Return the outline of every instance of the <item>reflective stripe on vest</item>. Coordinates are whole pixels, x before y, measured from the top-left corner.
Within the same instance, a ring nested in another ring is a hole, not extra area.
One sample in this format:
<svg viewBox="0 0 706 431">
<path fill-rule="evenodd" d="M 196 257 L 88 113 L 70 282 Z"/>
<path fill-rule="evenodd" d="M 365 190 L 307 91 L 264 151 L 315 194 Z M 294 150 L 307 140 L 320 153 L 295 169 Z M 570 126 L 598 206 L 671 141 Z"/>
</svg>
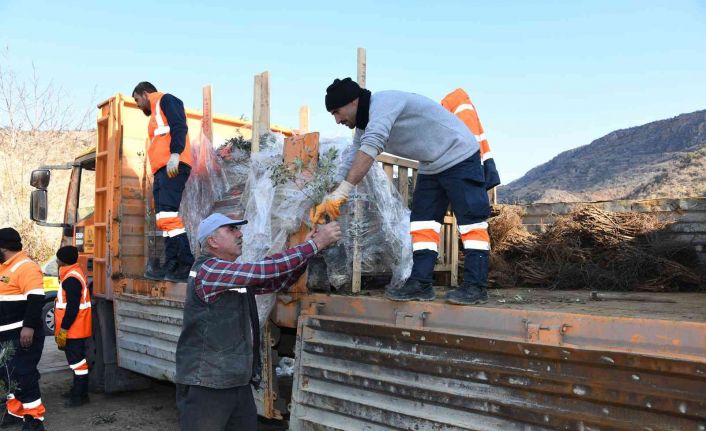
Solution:
<svg viewBox="0 0 706 431">
<path fill-rule="evenodd" d="M 0 326 L 0 332 L 2 332 L 19 328 L 23 326 L 23 321 L 13 323 Z"/>
<path fill-rule="evenodd" d="M 165 124 L 165 119 L 162 113 L 160 104 L 161 100 L 161 96 L 156 102 L 155 111 L 156 109 L 155 115 L 155 119 L 157 123 L 157 127 L 154 131 L 154 135 L 165 135 L 170 133 L 170 128 L 168 124 Z"/>
<path fill-rule="evenodd" d="M 13 273 L 22 265 L 26 263 L 31 262 L 31 259 L 25 259 L 18 262 L 11 267 L 10 272 Z"/>
<path fill-rule="evenodd" d="M 153 174 L 163 167 L 167 165 L 171 152 L 170 148 L 171 142 L 171 127 L 168 122 L 168 119 L 161 108 L 161 103 L 164 93 L 158 92 L 154 92 L 149 94 L 151 113 L 148 125 L 148 134 L 150 139 L 150 143 L 148 149 L 148 157 L 150 162 L 151 170 Z M 184 148 L 179 157 L 180 162 L 190 166 L 192 165 L 192 160 L 190 142 L 187 125 L 187 132 L 184 138 Z"/>
<path fill-rule="evenodd" d="M 33 289 L 23 294 L 5 295 L 0 295 L 0 301 L 5 302 L 26 301 L 29 294 L 37 294 L 37 290 L 40 294 L 44 294 L 44 289 Z M 14 330 L 23 326 L 23 320 L 11 323 L 3 325 L 0 325 L 0 332 Z M 32 260 L 27 258 L 17 262 L 10 268 L 9 273 L 15 273 L 19 267 L 26 263 L 32 262 Z"/>
</svg>

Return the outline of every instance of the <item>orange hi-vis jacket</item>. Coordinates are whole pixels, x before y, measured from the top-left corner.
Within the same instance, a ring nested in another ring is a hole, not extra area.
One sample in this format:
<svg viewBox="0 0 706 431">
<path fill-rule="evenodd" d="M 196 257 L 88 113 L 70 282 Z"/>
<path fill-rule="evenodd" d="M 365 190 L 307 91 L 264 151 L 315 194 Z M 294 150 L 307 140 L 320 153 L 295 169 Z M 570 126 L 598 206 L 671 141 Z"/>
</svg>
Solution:
<svg viewBox="0 0 706 431">
<path fill-rule="evenodd" d="M 151 107 L 151 113 L 148 128 L 148 134 L 150 139 L 150 143 L 148 149 L 148 155 L 153 174 L 163 167 L 167 165 L 171 154 L 170 147 L 171 140 L 170 127 L 167 118 L 161 109 L 160 102 L 165 93 L 154 92 L 149 94 L 149 98 Z M 179 157 L 180 162 L 192 166 L 192 158 L 188 131 L 185 138 L 185 146 Z"/>
<path fill-rule="evenodd" d="M 24 251 L 21 251 L 0 266 L 0 342 L 13 338 L 19 339 L 21 330 L 24 326 L 40 330 L 41 326 L 41 310 L 44 300 L 44 293 L 41 268 L 30 259 Z"/>
<path fill-rule="evenodd" d="M 486 186 L 487 190 L 500 184 L 499 174 L 498 174 L 489 144 L 486 137 L 475 107 L 467 93 L 463 89 L 458 88 L 443 98 L 441 102 L 442 106 L 462 120 L 476 138 L 480 146 L 481 163 L 483 164 Z"/>
<path fill-rule="evenodd" d="M 80 281 L 82 287 L 78 313 L 73 323 L 68 331 L 67 338 L 71 339 L 86 338 L 92 336 L 92 324 L 91 303 L 90 294 L 88 289 L 86 277 L 78 263 L 72 265 L 60 267 L 59 272 L 60 283 L 63 283 L 67 278 L 72 277 Z M 58 335 L 67 308 L 66 293 L 63 287 L 58 290 L 55 305 L 55 333 Z"/>
</svg>

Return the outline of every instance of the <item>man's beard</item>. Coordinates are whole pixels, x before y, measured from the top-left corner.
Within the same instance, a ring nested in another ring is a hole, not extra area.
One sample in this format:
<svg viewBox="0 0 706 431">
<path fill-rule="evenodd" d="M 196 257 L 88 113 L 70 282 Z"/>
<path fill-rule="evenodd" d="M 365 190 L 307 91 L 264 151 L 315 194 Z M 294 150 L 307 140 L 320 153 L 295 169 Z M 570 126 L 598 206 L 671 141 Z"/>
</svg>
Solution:
<svg viewBox="0 0 706 431">
<path fill-rule="evenodd" d="M 7 260 L 7 259 L 4 252 L 0 251 L 0 264 L 4 264 Z"/>
<path fill-rule="evenodd" d="M 149 117 L 150 115 L 151 117 L 151 108 L 147 108 L 147 109 L 142 110 L 145 115 Z"/>
</svg>

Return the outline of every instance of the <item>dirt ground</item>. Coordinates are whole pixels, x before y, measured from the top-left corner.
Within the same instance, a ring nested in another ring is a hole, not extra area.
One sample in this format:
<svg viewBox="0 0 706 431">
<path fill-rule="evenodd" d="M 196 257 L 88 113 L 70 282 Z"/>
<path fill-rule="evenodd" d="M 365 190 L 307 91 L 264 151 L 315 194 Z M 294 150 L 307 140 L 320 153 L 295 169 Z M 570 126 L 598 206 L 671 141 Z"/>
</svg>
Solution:
<svg viewBox="0 0 706 431">
<path fill-rule="evenodd" d="M 103 431 L 136 430 L 165 431 L 178 430 L 177 411 L 175 405 L 175 389 L 173 384 L 155 381 L 151 389 L 113 395 L 97 394 L 90 394 L 90 404 L 78 408 L 68 409 L 63 407 L 64 400 L 59 396 L 70 386 L 72 378 L 65 361 L 64 353 L 57 349 L 52 339 L 47 337 L 43 355 L 40 363 L 42 399 L 46 407 L 45 426 L 48 431 Z M 258 430 L 266 431 L 284 430 L 280 423 L 266 423 L 262 421 Z"/>
</svg>

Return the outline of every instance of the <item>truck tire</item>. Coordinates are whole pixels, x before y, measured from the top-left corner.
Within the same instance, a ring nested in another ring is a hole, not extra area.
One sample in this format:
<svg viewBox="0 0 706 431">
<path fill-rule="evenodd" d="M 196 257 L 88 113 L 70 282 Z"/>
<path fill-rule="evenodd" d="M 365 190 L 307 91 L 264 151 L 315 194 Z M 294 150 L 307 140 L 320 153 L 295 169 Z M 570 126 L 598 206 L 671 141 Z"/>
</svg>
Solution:
<svg viewBox="0 0 706 431">
<path fill-rule="evenodd" d="M 100 320 L 98 316 L 99 311 L 98 302 L 94 300 L 92 308 L 92 336 L 87 340 L 86 347 L 86 358 L 89 368 L 89 391 L 96 393 L 97 392 L 101 393 L 104 392 L 104 383 L 105 367 L 103 355 L 103 337 L 101 333 L 101 329 Z"/>
<path fill-rule="evenodd" d="M 43 326 L 45 336 L 55 336 L 55 326 L 54 305 L 54 301 L 50 301 L 45 303 L 43 307 L 41 315 Z"/>
</svg>

